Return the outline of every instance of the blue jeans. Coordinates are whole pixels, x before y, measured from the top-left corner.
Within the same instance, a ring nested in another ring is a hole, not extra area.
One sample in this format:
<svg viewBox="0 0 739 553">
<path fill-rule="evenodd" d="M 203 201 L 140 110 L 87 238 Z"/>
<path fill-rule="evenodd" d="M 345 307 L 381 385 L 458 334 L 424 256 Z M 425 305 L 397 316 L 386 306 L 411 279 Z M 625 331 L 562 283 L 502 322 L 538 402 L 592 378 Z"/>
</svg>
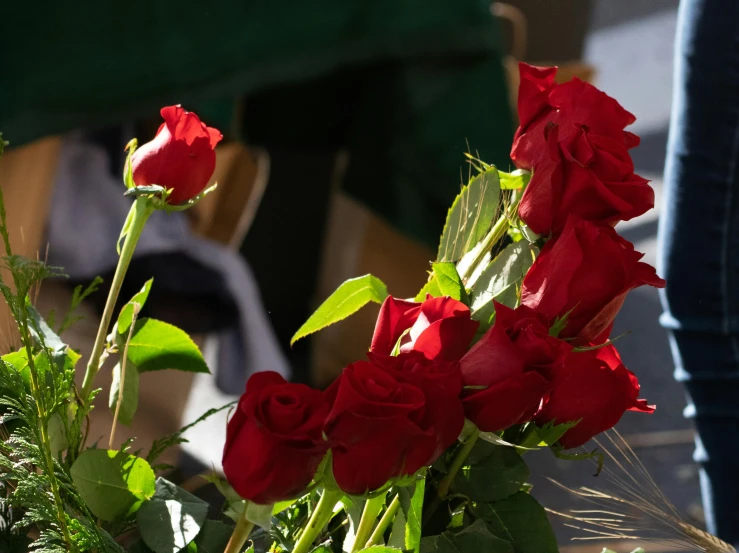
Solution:
<svg viewBox="0 0 739 553">
<path fill-rule="evenodd" d="M 661 295 L 665 311 L 660 321 L 669 332 L 676 369 L 676 379 L 684 383 L 689 399 L 686 416 L 694 420 L 697 431 L 695 459 L 700 465 L 700 477 L 708 529 L 730 543 L 739 544 L 739 2 L 719 0 L 680 0 L 675 59 L 675 87 L 666 161 L 664 207 L 659 229 L 660 247 L 658 269 L 668 283 Z"/>
</svg>

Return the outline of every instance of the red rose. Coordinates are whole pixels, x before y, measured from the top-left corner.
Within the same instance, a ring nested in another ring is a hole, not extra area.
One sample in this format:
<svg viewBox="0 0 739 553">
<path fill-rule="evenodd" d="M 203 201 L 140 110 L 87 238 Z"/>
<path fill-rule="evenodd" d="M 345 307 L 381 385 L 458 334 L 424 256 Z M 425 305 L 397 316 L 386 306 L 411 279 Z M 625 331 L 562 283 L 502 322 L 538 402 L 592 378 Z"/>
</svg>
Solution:
<svg viewBox="0 0 739 553">
<path fill-rule="evenodd" d="M 434 298 L 430 296 L 422 303 L 411 302 L 389 297 L 383 303 L 376 325 L 370 351 L 380 354 L 390 354 L 405 331 L 411 329 L 404 337 L 400 348 L 400 352 L 420 351 L 429 359 L 441 359 L 449 361 L 459 360 L 466 351 L 479 325 L 477 321 L 471 321 L 469 308 L 462 303 L 449 297 Z"/>
<path fill-rule="evenodd" d="M 553 124 L 542 131 L 547 138 L 542 155 L 533 165 L 533 175 L 525 191 L 519 207 L 519 216 L 535 232 L 542 235 L 561 233 L 569 213 L 591 221 L 613 223 L 634 218 L 654 207 L 654 192 L 647 180 L 634 173 L 633 162 L 622 140 L 596 134 L 583 125 L 568 123 L 574 130 Z"/>
<path fill-rule="evenodd" d="M 567 142 L 585 126 L 594 135 L 613 138 L 627 149 L 637 146 L 640 138 L 622 129 L 635 122 L 635 117 L 620 106 L 617 101 L 588 83 L 576 78 L 564 84 L 555 84 L 556 67 L 541 68 L 519 63 L 520 83 L 518 101 L 518 109 L 520 125 L 515 135 L 511 156 L 518 168 L 535 169 L 536 161 L 546 154 L 546 142 L 545 129 L 552 123 L 560 127 L 559 140 Z"/>
<path fill-rule="evenodd" d="M 161 114 L 165 121 L 159 128 L 155 138 L 135 151 L 131 159 L 133 179 L 136 186 L 159 185 L 173 190 L 167 201 L 174 205 L 183 203 L 198 195 L 205 188 L 213 173 L 216 160 L 214 148 L 222 138 L 222 134 L 217 129 L 204 125 L 196 114 L 185 111 L 180 105 L 161 108 Z"/>
<path fill-rule="evenodd" d="M 463 427 L 464 417 L 462 406 L 458 396 L 420 368 L 413 369 L 415 364 L 410 358 L 396 357 L 396 364 L 391 363 L 386 357 L 382 368 L 371 362 L 361 361 L 349 365 L 327 391 L 332 407 L 324 428 L 333 452 L 333 474 L 340 488 L 350 494 L 361 494 L 381 487 L 392 478 L 415 473 L 419 469 L 430 464 L 456 440 Z"/>
<path fill-rule="evenodd" d="M 529 421 L 539 409 L 545 395 L 549 390 L 553 374 L 560 370 L 568 353 L 572 348 L 565 342 L 549 335 L 549 326 L 546 319 L 524 305 L 513 310 L 496 302 L 495 324 L 471 349 L 461 360 L 460 365 L 465 386 L 486 386 L 479 390 L 466 390 L 463 402 L 466 416 L 483 431 L 494 432 Z"/>
<path fill-rule="evenodd" d="M 665 281 L 658 277 L 653 267 L 640 261 L 644 254 L 635 251 L 632 244 L 618 235 L 612 227 L 605 225 L 597 225 L 572 216 L 568 220 L 561 235 L 547 243 L 522 281 L 521 303 L 548 317 L 550 321 L 569 313 L 566 326 L 558 336 L 565 338 L 578 337 L 578 343 L 601 343 L 609 333 L 614 319 L 621 307 L 627 293 L 632 289 L 645 284 L 657 287 L 664 287 Z"/>
<path fill-rule="evenodd" d="M 440 360 L 430 360 L 422 353 L 418 351 L 410 351 L 405 353 L 401 353 L 397 356 L 384 355 L 368 352 L 368 357 L 371 363 L 380 368 L 414 374 L 421 375 L 433 381 L 454 396 L 459 396 L 463 387 L 463 382 L 459 362 L 451 362 Z"/>
<path fill-rule="evenodd" d="M 226 441 L 223 457 L 223 470 L 229 482 L 240 496 L 259 504 L 267 504 L 299 496 L 309 484 L 328 448 L 328 444 L 323 438 L 323 426 L 329 410 L 329 405 L 323 393 L 301 384 L 288 383 L 276 372 L 258 372 L 251 376 L 234 414 L 228 424 Z"/>
<path fill-rule="evenodd" d="M 626 410 L 653 413 L 655 407 L 647 405 L 646 400 L 638 399 L 640 387 L 636 376 L 625 368 L 615 347 L 610 345 L 598 349 L 581 352 L 572 352 L 566 360 L 564 370 L 556 373 L 549 399 L 536 419 L 539 424 L 551 422 L 558 424 L 580 420 L 576 426 L 566 432 L 559 440 L 560 444 L 568 449 L 578 447 L 584 444 L 594 436 L 614 426 Z"/>
</svg>

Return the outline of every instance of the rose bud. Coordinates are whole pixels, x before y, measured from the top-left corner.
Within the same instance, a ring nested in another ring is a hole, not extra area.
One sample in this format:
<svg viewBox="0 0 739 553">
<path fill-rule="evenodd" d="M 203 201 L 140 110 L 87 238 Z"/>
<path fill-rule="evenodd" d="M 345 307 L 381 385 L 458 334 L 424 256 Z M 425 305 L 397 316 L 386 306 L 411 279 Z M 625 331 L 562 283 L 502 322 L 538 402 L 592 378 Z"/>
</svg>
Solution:
<svg viewBox="0 0 739 553">
<path fill-rule="evenodd" d="M 574 351 L 566 358 L 564 370 L 556 373 L 549 399 L 536 419 L 537 423 L 544 424 L 551 422 L 558 424 L 581 421 L 560 438 L 559 443 L 566 449 L 578 447 L 584 444 L 594 436 L 613 427 L 620 419 L 625 411 L 654 412 L 655 408 L 648 405 L 646 400 L 638 398 L 640 387 L 636 376 L 624 366 L 615 347 L 609 345 L 598 349 L 580 352 Z"/>
<path fill-rule="evenodd" d="M 321 432 L 330 407 L 324 394 L 305 385 L 286 382 L 279 374 L 271 371 L 254 373 L 247 382 L 246 392 L 241 397 L 237 408 L 228 424 L 226 441 L 223 457 L 223 467 L 227 480 L 240 496 L 259 504 L 268 504 L 298 497 L 310 483 L 328 448 Z"/>
<path fill-rule="evenodd" d="M 449 297 L 428 297 L 423 303 L 410 302 L 389 297 L 384 301 L 379 314 L 371 344 L 371 351 L 380 354 L 391 354 L 399 339 L 403 338 L 400 348 L 400 352 L 420 351 L 429 359 L 442 359 L 448 361 L 457 361 L 464 355 L 479 325 L 477 321 L 471 320 L 469 308 L 462 303 Z"/>
<path fill-rule="evenodd" d="M 514 310 L 496 302 L 495 324 L 470 350 L 459 362 L 465 387 L 473 387 L 464 391 L 463 402 L 466 416 L 482 431 L 497 432 L 513 425 L 528 422 L 538 411 L 546 394 L 550 389 L 553 375 L 561 369 L 568 352 L 573 348 L 562 340 L 549 335 L 549 327 L 547 319 L 526 306 L 521 306 Z"/>
<path fill-rule="evenodd" d="M 571 215 L 560 236 L 548 242 L 524 278 L 521 293 L 521 303 L 546 316 L 551 321 L 566 315 L 566 325 L 558 336 L 562 338 L 577 338 L 574 344 L 601 343 L 607 338 L 616 315 L 620 309 L 628 292 L 634 288 L 644 285 L 664 287 L 665 281 L 657 276 L 654 267 L 640 261 L 644 254 L 635 251 L 632 244 L 618 235 L 612 227 L 605 225 L 596 225 Z"/>
<path fill-rule="evenodd" d="M 180 105 L 164 107 L 160 112 L 165 121 L 159 128 L 154 139 L 138 148 L 131 157 L 131 166 L 134 183 L 138 186 L 159 185 L 172 190 L 167 202 L 174 205 L 185 203 L 203 191 L 213 174 L 215 168 L 216 158 L 214 148 L 222 138 L 221 132 L 202 123 L 196 114 L 185 111 Z"/>
</svg>

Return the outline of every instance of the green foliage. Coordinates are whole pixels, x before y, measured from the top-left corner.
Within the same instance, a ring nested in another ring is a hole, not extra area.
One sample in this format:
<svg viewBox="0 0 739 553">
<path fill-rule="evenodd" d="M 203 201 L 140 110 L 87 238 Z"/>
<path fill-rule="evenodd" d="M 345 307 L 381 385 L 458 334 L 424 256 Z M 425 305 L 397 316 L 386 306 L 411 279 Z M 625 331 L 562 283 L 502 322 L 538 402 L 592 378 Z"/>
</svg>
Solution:
<svg viewBox="0 0 739 553">
<path fill-rule="evenodd" d="M 223 553 L 232 533 L 233 528 L 219 521 L 206 520 L 197 536 L 188 548 L 192 547 L 192 551 L 196 553 Z"/>
<path fill-rule="evenodd" d="M 130 362 L 126 363 L 125 380 L 123 384 L 123 393 L 121 405 L 119 412 L 118 421 L 127 425 L 131 424 L 138 406 L 139 384 L 140 377 L 137 367 Z M 115 413 L 121 388 L 121 362 L 118 362 L 113 369 L 113 377 L 109 397 L 109 408 Z"/>
<path fill-rule="evenodd" d="M 463 495 L 476 502 L 488 502 L 504 499 L 518 492 L 529 478 L 530 474 L 529 468 L 514 448 L 493 445 L 484 441 L 478 441 L 468 460 L 470 464 L 457 473 L 452 488 L 452 492 Z"/>
<path fill-rule="evenodd" d="M 117 321 L 117 333 L 125 340 L 127 336 L 134 317 L 135 306 L 137 305 L 139 310 L 143 307 L 147 300 L 153 282 L 153 278 L 147 281 L 139 292 L 134 295 L 122 308 Z"/>
<path fill-rule="evenodd" d="M 499 210 L 500 184 L 497 168 L 491 167 L 470 180 L 457 197 L 448 212 L 438 251 L 437 262 L 457 262 L 485 236 Z"/>
<path fill-rule="evenodd" d="M 89 449 L 83 452 L 71 468 L 71 476 L 80 494 L 93 514 L 103 520 L 112 521 L 128 512 L 140 501 L 148 499 L 154 495 L 155 475 L 149 464 L 143 459 L 114 450 Z"/>
<path fill-rule="evenodd" d="M 424 301 L 427 297 L 427 295 L 431 295 L 433 297 L 439 297 L 444 296 L 439 286 L 439 282 L 437 280 L 435 276 L 432 271 L 427 282 L 426 283 L 414 298 L 414 301 L 419 302 Z M 455 269 L 456 272 L 456 266 Z"/>
<path fill-rule="evenodd" d="M 436 536 L 424 537 L 421 541 L 421 553 L 515 553 L 511 543 L 492 534 L 483 520 L 478 519 L 469 526 L 458 532 L 448 531 Z"/>
<path fill-rule="evenodd" d="M 531 447 L 536 446 L 544 447 L 553 445 L 570 429 L 577 425 L 579 421 L 575 421 L 556 425 L 553 420 L 540 427 L 533 422 L 527 424 L 523 432 L 522 445 Z"/>
<path fill-rule="evenodd" d="M 518 291 L 521 282 L 526 273 L 533 263 L 536 250 L 526 242 L 520 241 L 507 246 L 484 270 L 471 288 L 471 300 L 472 318 L 486 324 L 490 322 L 494 314 L 494 300 L 512 308 L 516 307 L 518 300 Z"/>
<path fill-rule="evenodd" d="M 144 318 L 136 321 L 133 334 L 128 345 L 127 354 L 129 360 L 142 372 L 169 369 L 175 369 L 190 372 L 209 373 L 208 367 L 198 347 L 185 332 L 174 326 L 155 319 Z M 121 342 L 119 336 L 119 349 L 123 349 L 125 339 Z"/>
<path fill-rule="evenodd" d="M 513 545 L 514 553 L 557 553 L 558 549 L 555 537 L 544 509 L 532 496 L 524 492 L 519 492 L 503 500 L 492 503 L 478 504 L 475 509 L 476 513 L 486 522 L 491 532 L 498 537 L 507 541 Z"/>
<path fill-rule="evenodd" d="M 142 538 L 146 545 L 155 553 L 176 553 L 182 549 L 196 537 L 205 522 L 208 509 L 207 503 L 163 478 L 157 478 L 156 483 L 156 491 L 151 499 L 145 502 L 138 511 L 136 517 Z"/>
<path fill-rule="evenodd" d="M 372 275 L 368 275 L 348 280 L 341 285 L 334 293 L 329 296 L 300 328 L 291 339 L 291 345 L 300 339 L 348 317 L 370 302 L 382 303 L 389 294 L 384 283 Z"/>
<path fill-rule="evenodd" d="M 79 285 L 74 288 L 69 310 L 62 321 L 57 332 L 60 335 L 71 326 L 83 318 L 82 316 L 77 316 L 76 314 L 77 310 L 83 301 L 89 296 L 98 290 L 99 286 L 103 283 L 103 279 L 97 275 L 87 287 L 83 289 L 82 285 Z"/>
<path fill-rule="evenodd" d="M 399 488 L 398 492 L 403 516 L 406 522 L 405 527 L 404 545 L 403 549 L 414 553 L 418 553 L 421 541 L 422 525 L 422 518 L 425 490 L 425 477 L 418 480 L 412 485 Z"/>
<path fill-rule="evenodd" d="M 528 184 L 532 175 L 529 171 L 517 169 L 509 173 L 499 171 L 500 185 L 501 189 L 508 190 L 517 190 L 525 188 Z"/>
<path fill-rule="evenodd" d="M 432 273 L 429 280 L 415 297 L 415 301 L 420 302 L 424 301 L 428 295 L 435 297 L 449 296 L 466 304 L 469 303 L 468 295 L 461 278 L 454 263 L 443 262 L 443 263 L 432 263 Z"/>
<path fill-rule="evenodd" d="M 176 432 L 167 436 L 158 439 L 153 442 L 149 452 L 145 460 L 152 465 L 166 450 L 177 445 L 189 442 L 183 435 L 185 432 L 211 416 L 219 412 L 234 406 L 237 402 L 231 402 L 220 407 L 210 409 L 193 422 L 183 427 Z M 155 470 L 162 467 L 154 466 Z"/>
</svg>

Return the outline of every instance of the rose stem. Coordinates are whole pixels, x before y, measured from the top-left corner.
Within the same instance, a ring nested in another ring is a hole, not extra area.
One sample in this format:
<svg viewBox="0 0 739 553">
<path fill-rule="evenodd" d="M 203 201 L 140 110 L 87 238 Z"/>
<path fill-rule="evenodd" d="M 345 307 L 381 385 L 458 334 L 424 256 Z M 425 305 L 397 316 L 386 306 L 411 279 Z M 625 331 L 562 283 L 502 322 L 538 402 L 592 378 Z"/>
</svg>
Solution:
<svg viewBox="0 0 739 553">
<path fill-rule="evenodd" d="M 342 496 L 344 492 L 338 491 L 324 490 L 318 503 L 299 539 L 294 548 L 292 553 L 307 553 L 310 549 L 314 541 L 333 516 L 333 509 L 337 502 Z"/>
<path fill-rule="evenodd" d="M 437 490 L 437 496 L 429 506 L 425 514 L 425 521 L 436 511 L 442 501 L 447 495 L 456 475 L 461 468 L 477 442 L 479 438 L 480 432 L 476 427 L 468 437 L 454 458 L 448 472 L 439 482 Z"/>
<path fill-rule="evenodd" d="M 86 404 L 93 387 L 93 381 L 100 367 L 100 359 L 103 351 L 108 330 L 119 293 L 137 243 L 146 222 L 154 209 L 147 198 L 140 196 L 136 200 L 131 209 L 132 216 L 129 231 L 125 238 L 114 277 L 112 282 L 89 361 L 86 370 L 81 393 L 82 401 Z"/>
<path fill-rule="evenodd" d="M 229 541 L 223 553 L 240 553 L 254 526 L 254 524 L 246 519 L 247 506 L 245 505 L 243 513 L 236 525 Z"/>
<path fill-rule="evenodd" d="M 393 500 L 380 520 L 367 543 L 367 547 L 383 544 L 384 542 L 384 534 L 386 530 L 392 522 L 400 506 L 399 495 L 396 494 Z"/>
<path fill-rule="evenodd" d="M 136 320 L 141 308 L 140 304 L 135 302 L 131 304 L 133 308 L 131 322 L 127 339 L 125 345 L 122 358 L 120 362 L 121 367 L 119 377 L 118 395 L 109 440 L 109 449 L 112 450 L 115 438 L 115 431 L 120 412 L 121 405 L 122 405 L 125 382 L 128 348 L 134 331 Z M 132 370 L 138 370 L 135 366 Z"/>
<path fill-rule="evenodd" d="M 353 553 L 362 549 L 365 545 L 373 530 L 374 524 L 384 505 L 385 501 L 385 492 L 375 497 L 367 499 L 363 511 L 353 544 L 350 551 Z"/>
</svg>

